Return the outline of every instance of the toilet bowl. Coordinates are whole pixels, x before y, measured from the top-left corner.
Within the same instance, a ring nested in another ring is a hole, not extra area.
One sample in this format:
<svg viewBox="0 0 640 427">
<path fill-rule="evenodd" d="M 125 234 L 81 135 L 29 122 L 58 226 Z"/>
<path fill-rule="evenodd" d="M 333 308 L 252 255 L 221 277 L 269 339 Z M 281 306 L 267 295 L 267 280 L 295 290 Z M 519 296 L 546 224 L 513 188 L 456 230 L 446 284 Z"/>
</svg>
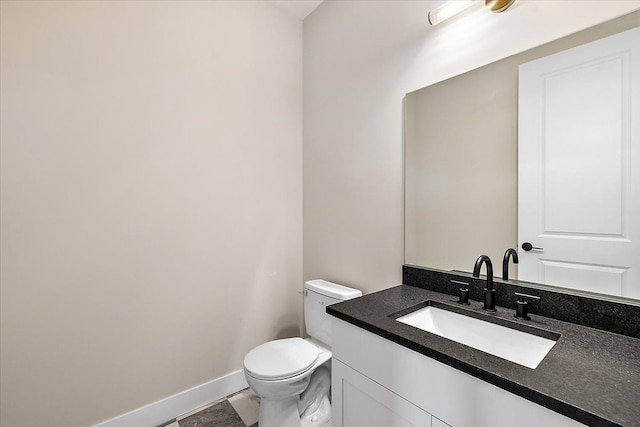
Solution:
<svg viewBox="0 0 640 427">
<path fill-rule="evenodd" d="M 271 341 L 260 345 L 248 352 L 244 359 L 244 371 L 248 384 L 261 399 L 258 427 L 331 427 L 331 408 L 329 399 L 330 385 L 331 334 L 330 319 L 325 310 L 327 305 L 361 296 L 360 291 L 322 280 L 314 280 L 305 283 L 304 300 L 304 312 L 307 331 L 312 338 L 290 338 Z"/>
</svg>

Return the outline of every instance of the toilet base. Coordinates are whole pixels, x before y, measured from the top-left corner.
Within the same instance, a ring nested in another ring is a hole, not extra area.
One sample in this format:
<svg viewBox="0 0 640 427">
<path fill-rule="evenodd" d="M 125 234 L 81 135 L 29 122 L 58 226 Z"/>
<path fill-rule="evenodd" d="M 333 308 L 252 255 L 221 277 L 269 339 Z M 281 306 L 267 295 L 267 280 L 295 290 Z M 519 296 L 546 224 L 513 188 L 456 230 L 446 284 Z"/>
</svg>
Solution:
<svg viewBox="0 0 640 427">
<path fill-rule="evenodd" d="M 258 427 L 331 427 L 331 405 L 329 400 L 330 384 L 330 369 L 326 366 L 319 366 L 310 376 L 294 382 L 275 388 L 263 383 L 252 380 L 248 382 L 261 398 Z"/>
<path fill-rule="evenodd" d="M 258 427 L 301 427 L 301 422 L 298 410 L 298 396 L 282 400 L 273 400 L 262 398 L 260 404 Z"/>
<path fill-rule="evenodd" d="M 331 380 L 330 370 L 328 366 L 320 366 L 313 373 L 309 384 L 307 388 L 302 394 L 298 405 L 300 414 L 301 427 L 331 427 L 331 405 L 329 399 Z"/>
<path fill-rule="evenodd" d="M 311 414 L 305 414 L 301 417 L 300 422 L 301 427 L 331 427 L 331 407 L 327 394 L 322 399 L 320 406 L 316 411 Z"/>
<path fill-rule="evenodd" d="M 327 395 L 322 398 L 320 405 L 313 413 L 305 414 L 301 417 L 298 411 L 298 397 L 282 400 L 276 400 L 262 399 L 260 405 L 259 418 L 258 427 L 331 427 L 331 406 Z"/>
</svg>

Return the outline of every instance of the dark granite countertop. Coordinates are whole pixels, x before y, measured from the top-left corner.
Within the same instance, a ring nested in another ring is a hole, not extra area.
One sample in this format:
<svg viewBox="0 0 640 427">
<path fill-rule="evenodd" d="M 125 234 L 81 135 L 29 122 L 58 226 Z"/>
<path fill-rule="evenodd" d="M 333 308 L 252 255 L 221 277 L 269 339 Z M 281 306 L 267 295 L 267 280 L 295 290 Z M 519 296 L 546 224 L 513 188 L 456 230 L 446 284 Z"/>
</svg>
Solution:
<svg viewBox="0 0 640 427">
<path fill-rule="evenodd" d="M 441 362 L 508 391 L 590 426 L 640 426 L 640 339 L 617 334 L 535 315 L 528 321 L 514 319 L 514 310 L 498 307 L 495 315 L 481 310 L 481 303 L 474 301 L 469 306 L 457 304 L 457 297 L 412 286 L 401 285 L 327 307 L 327 313 Z M 473 317 L 488 316 L 510 322 L 517 329 L 528 326 L 556 333 L 561 335 L 556 344 L 536 369 L 531 369 L 394 320 L 392 315 L 428 300 L 446 304 L 476 313 Z"/>
</svg>

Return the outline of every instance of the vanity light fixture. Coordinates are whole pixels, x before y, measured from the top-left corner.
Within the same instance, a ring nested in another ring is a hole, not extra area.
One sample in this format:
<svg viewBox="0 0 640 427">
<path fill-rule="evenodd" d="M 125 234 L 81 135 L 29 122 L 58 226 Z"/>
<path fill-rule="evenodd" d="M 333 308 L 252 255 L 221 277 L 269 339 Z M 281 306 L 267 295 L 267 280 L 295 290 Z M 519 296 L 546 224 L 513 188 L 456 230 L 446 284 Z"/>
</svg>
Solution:
<svg viewBox="0 0 640 427">
<path fill-rule="evenodd" d="M 435 9 L 431 10 L 428 14 L 428 19 L 430 24 L 435 25 L 460 13 L 471 6 L 476 0 L 452 0 Z M 486 8 L 495 13 L 502 12 L 509 8 L 516 0 L 484 0 L 485 6 Z"/>
<path fill-rule="evenodd" d="M 502 12 L 509 8 L 515 1 L 516 0 L 485 0 L 485 7 L 491 11 L 497 13 Z"/>
<path fill-rule="evenodd" d="M 428 14 L 428 20 L 431 25 L 435 25 L 462 12 L 473 4 L 474 0 L 452 0 L 435 9 L 431 10 Z"/>
</svg>

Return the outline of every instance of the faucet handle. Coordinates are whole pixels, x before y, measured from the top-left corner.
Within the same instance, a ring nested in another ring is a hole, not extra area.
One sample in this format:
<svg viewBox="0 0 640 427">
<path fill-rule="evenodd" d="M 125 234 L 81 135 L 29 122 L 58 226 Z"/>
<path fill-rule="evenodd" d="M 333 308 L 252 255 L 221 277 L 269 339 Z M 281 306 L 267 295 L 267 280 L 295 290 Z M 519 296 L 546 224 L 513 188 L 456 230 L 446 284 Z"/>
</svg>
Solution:
<svg viewBox="0 0 640 427">
<path fill-rule="evenodd" d="M 515 292 L 515 295 L 519 298 L 516 302 L 516 312 L 514 317 L 525 320 L 530 320 L 530 317 L 528 315 L 528 303 L 524 298 L 535 300 L 539 300 L 542 299 L 538 296 L 531 295 Z"/>
<path fill-rule="evenodd" d="M 460 285 L 459 292 L 459 298 L 458 303 L 463 304 L 469 305 L 470 304 L 469 299 L 469 288 L 468 290 L 469 283 L 456 280 L 450 280 L 451 283 L 456 285 Z"/>
</svg>

